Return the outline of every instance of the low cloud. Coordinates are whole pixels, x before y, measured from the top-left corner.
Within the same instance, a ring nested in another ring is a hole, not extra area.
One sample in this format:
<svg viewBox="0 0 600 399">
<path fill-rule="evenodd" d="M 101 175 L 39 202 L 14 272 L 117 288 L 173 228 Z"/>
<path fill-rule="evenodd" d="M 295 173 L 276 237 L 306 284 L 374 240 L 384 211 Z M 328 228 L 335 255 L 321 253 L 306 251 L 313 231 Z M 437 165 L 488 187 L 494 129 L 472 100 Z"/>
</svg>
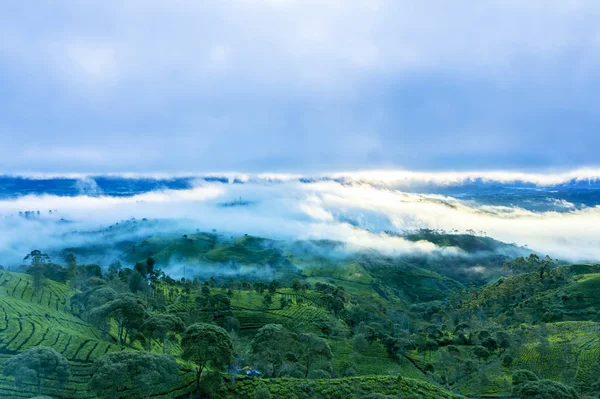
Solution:
<svg viewBox="0 0 600 399">
<path fill-rule="evenodd" d="M 13 261 L 34 248 L 58 248 L 82 242 L 97 243 L 98 237 L 71 233 L 97 230 L 121 220 L 133 218 L 161 219 L 168 222 L 155 230 L 151 227 L 138 234 L 217 230 L 221 233 L 235 235 L 251 234 L 274 239 L 297 240 L 314 240 L 323 239 L 343 241 L 350 250 L 373 249 L 386 254 L 443 254 L 462 255 L 457 248 L 440 248 L 428 242 L 413 242 L 385 233 L 425 228 L 465 231 L 470 229 L 483 232 L 500 240 L 529 246 L 533 250 L 570 260 L 600 260 L 600 208 L 593 207 L 562 212 L 533 212 L 517 207 L 481 205 L 442 195 L 408 193 L 363 183 L 345 184 L 330 180 L 308 183 L 286 178 L 267 181 L 249 175 L 243 184 L 219 183 L 200 181 L 191 189 L 155 191 L 128 197 L 111 197 L 95 191 L 96 196 L 84 195 L 61 197 L 52 195 L 28 196 L 0 201 L 0 227 L 4 233 L 0 239 L 0 254 Z M 28 219 L 18 216 L 18 211 L 40 211 L 41 216 Z M 92 181 L 85 179 L 83 190 L 96 190 Z"/>
</svg>

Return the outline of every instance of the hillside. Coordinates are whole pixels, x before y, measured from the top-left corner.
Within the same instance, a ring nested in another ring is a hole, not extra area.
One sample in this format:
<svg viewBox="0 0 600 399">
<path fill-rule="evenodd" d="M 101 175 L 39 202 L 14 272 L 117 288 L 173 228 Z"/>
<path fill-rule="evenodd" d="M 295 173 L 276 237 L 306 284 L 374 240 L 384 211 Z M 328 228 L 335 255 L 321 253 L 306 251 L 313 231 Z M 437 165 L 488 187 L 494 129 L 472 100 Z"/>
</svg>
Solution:
<svg viewBox="0 0 600 399">
<path fill-rule="evenodd" d="M 71 365 L 72 375 L 68 383 L 64 386 L 47 381 L 44 393 L 55 398 L 91 398 L 96 396 L 86 390 L 93 362 L 106 353 L 120 351 L 113 337 L 106 341 L 95 327 L 75 316 L 71 311 L 70 296 L 76 292 L 64 284 L 47 280 L 40 293 L 33 291 L 32 277 L 25 274 L 2 271 L 0 275 L 0 319 L 2 323 L 0 330 L 0 364 L 16 354 L 37 346 L 51 347 L 66 357 Z M 287 289 L 282 289 L 275 295 L 290 300 L 291 306 L 281 309 L 275 305 L 265 311 L 261 296 L 255 292 L 235 291 L 232 297 L 232 308 L 241 325 L 241 332 L 249 333 L 268 323 L 279 323 L 295 326 L 301 325 L 319 330 L 332 316 L 320 305 L 320 294 L 309 291 L 299 294 Z M 379 384 L 384 384 L 386 392 L 426 392 L 429 397 L 454 397 L 431 385 L 408 379 L 388 385 L 381 377 L 374 378 L 365 376 L 346 380 L 322 380 L 309 389 L 322 397 L 336 398 L 337 384 L 342 383 L 352 392 L 366 392 L 380 391 Z M 224 387 L 223 397 L 236 397 L 238 393 L 252 397 L 252 387 L 258 383 L 268 386 L 277 397 L 288 398 L 302 380 L 286 379 L 256 381 L 242 380 L 237 384 Z M 179 383 L 168 391 L 152 396 L 156 398 L 184 398 L 193 390 L 193 372 L 183 366 Z M 0 396 L 7 399 L 32 397 L 37 392 L 34 385 L 16 388 L 11 378 L 0 377 Z M 171 311 L 184 312 L 191 302 L 182 301 L 180 296 L 169 307 Z M 122 398 L 135 398 L 137 394 L 133 390 L 130 394 L 122 393 Z M 387 357 L 384 351 L 378 355 L 384 362 Z M 367 367 L 363 372 L 370 373 L 375 369 Z M 177 354 L 178 348 L 174 347 L 169 350 Z M 374 357 L 364 358 L 372 361 Z M 136 345 L 137 350 L 143 349 Z"/>
<path fill-rule="evenodd" d="M 273 398 L 381 398 L 372 394 L 411 398 L 449 398 L 458 393 L 470 396 L 507 397 L 513 393 L 512 374 L 519 369 L 531 370 L 539 377 L 565 382 L 587 396 L 600 387 L 600 343 L 598 332 L 600 269 L 597 265 L 561 265 L 541 273 L 511 273 L 499 262 L 512 259 L 506 251 L 516 249 L 486 237 L 448 236 L 436 233 L 429 238 L 441 245 L 450 245 L 474 257 L 466 267 L 486 259 L 491 272 L 461 282 L 452 268 L 462 264 L 466 255 L 429 258 L 385 255 L 374 251 L 348 251 L 342 243 L 331 241 L 279 241 L 250 236 L 233 237 L 201 232 L 173 235 L 151 235 L 123 241 L 122 231 L 136 231 L 143 222 L 126 222 L 108 231 L 92 233 L 122 238 L 115 243 L 63 249 L 60 255 L 77 263 L 71 269 L 48 262 L 41 289 L 34 289 L 35 275 L 0 270 L 0 358 L 2 362 L 30 348 L 47 345 L 63 355 L 71 364 L 72 376 L 64 387 L 49 380 L 44 392 L 56 398 L 95 398 L 88 386 L 96 361 L 108 353 L 118 353 L 124 349 L 162 354 L 163 348 L 179 362 L 178 382 L 153 392 L 152 398 L 185 398 L 195 391 L 195 365 L 184 360 L 183 329 L 167 333 L 162 341 L 145 328 L 147 322 L 161 315 L 178 318 L 185 326 L 212 325 L 227 331 L 234 353 L 228 364 L 212 365 L 203 372 L 201 392 L 211 398 L 261 397 L 266 388 Z M 142 318 L 128 327 L 123 344 L 119 345 L 118 318 L 111 316 L 105 324 L 94 322 L 94 311 L 124 294 L 143 304 Z M 35 393 L 35 385 L 16 388 L 11 378 L 2 377 L 1 394 L 10 398 L 29 398 Z M 314 365 L 305 358 L 308 337 L 324 348 Z M 76 261 L 94 256 L 99 260 L 117 256 L 107 269 Z M 264 347 L 257 346 L 255 339 L 267 331 L 275 337 Z M 119 393 L 124 399 L 140 396 L 136 387 L 128 386 Z M 260 377 L 248 378 L 248 369 L 260 373 Z"/>
<path fill-rule="evenodd" d="M 70 361 L 72 377 L 66 386 L 60 386 L 50 381 L 50 387 L 44 393 L 58 399 L 77 398 L 92 398 L 96 396 L 88 392 L 87 386 L 93 362 L 106 353 L 121 350 L 118 346 L 103 339 L 97 329 L 71 313 L 69 297 L 75 292 L 63 284 L 47 281 L 40 293 L 33 291 L 31 277 L 23 274 L 0 271 L 0 368 L 2 362 L 16 354 L 37 346 L 51 347 L 66 357 Z M 14 385 L 12 379 L 0 376 L 0 397 L 10 399 L 34 397 L 37 389 L 32 385 L 17 389 Z M 183 370 L 181 376 L 181 383 L 169 391 L 155 397 L 160 398 L 177 397 L 191 391 L 190 372 Z M 122 396 L 135 398 L 134 396 Z"/>
</svg>

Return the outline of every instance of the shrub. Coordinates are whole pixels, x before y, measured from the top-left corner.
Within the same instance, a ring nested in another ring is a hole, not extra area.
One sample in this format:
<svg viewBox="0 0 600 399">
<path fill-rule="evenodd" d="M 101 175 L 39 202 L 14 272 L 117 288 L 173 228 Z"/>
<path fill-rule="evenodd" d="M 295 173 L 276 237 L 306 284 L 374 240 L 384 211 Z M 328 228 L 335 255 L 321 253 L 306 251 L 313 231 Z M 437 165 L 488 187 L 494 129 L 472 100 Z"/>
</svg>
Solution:
<svg viewBox="0 0 600 399">
<path fill-rule="evenodd" d="M 571 387 L 555 381 L 547 380 L 542 380 L 538 381 L 532 381 L 524 383 L 520 388 L 520 395 L 521 399 L 578 399 L 579 396 L 575 390 Z"/>
<path fill-rule="evenodd" d="M 379 393 L 372 393 L 364 397 L 366 399 L 387 399 L 392 397 L 390 396 Z"/>
<path fill-rule="evenodd" d="M 271 399 L 271 394 L 268 388 L 264 387 L 262 387 L 257 389 L 256 389 L 254 393 L 254 398 L 257 399 Z"/>
<path fill-rule="evenodd" d="M 508 367 L 510 367 L 512 364 L 514 360 L 512 356 L 510 355 L 506 355 L 502 358 L 502 362 L 503 366 Z"/>
<path fill-rule="evenodd" d="M 223 378 L 221 374 L 217 372 L 211 372 L 202 377 L 202 383 L 200 386 L 200 392 L 208 397 L 212 397 L 222 388 L 223 384 Z"/>
<path fill-rule="evenodd" d="M 449 345 L 447 348 L 448 353 L 455 356 L 460 356 L 461 354 L 461 353 L 458 347 L 454 345 Z"/>
<path fill-rule="evenodd" d="M 515 396 L 521 396 L 521 391 L 524 385 L 530 382 L 538 382 L 538 377 L 534 373 L 528 370 L 515 370 L 512 375 L 512 386 L 513 384 L 512 394 Z"/>
<path fill-rule="evenodd" d="M 327 372 L 326 371 L 321 369 L 316 369 L 318 370 L 313 370 L 309 372 L 308 377 L 310 379 L 330 379 L 331 377 L 331 375 Z"/>
<path fill-rule="evenodd" d="M 520 385 L 526 383 L 526 382 L 537 381 L 539 380 L 537 376 L 532 372 L 528 370 L 515 370 L 512 375 L 512 384 L 515 385 Z"/>
<path fill-rule="evenodd" d="M 356 376 L 356 372 L 354 368 L 352 367 L 346 368 L 348 369 L 343 370 L 342 375 L 345 377 L 351 377 Z"/>
<path fill-rule="evenodd" d="M 482 346 L 476 346 L 472 348 L 472 352 L 474 356 L 480 359 L 487 359 L 491 354 L 489 350 Z"/>
</svg>

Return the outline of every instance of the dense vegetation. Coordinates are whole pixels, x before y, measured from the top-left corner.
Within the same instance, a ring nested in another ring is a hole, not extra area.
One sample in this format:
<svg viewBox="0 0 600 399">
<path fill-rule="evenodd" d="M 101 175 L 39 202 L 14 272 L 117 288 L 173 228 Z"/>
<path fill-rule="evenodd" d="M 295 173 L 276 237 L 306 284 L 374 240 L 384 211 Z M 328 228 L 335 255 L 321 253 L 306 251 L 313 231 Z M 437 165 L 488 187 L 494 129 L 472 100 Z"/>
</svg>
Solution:
<svg viewBox="0 0 600 399">
<path fill-rule="evenodd" d="M 445 256 L 387 256 L 371 251 L 346 251 L 342 243 L 327 241 L 305 242 L 281 242 L 249 236 L 231 237 L 199 232 L 177 235 L 138 234 L 136 239 L 123 239 L 125 231 L 133 231 L 153 221 L 129 221 L 92 234 L 102 238 L 102 245 L 71 248 L 50 255 L 39 249 L 25 255 L 22 264 L 0 270 L 0 398 L 27 398 L 43 395 L 59 398 L 174 398 L 197 397 L 224 398 L 454 398 L 462 397 L 585 398 L 600 393 L 600 295 L 600 265 L 566 265 L 484 236 L 423 230 L 404 234 L 408 240 L 425 240 L 457 250 Z M 113 257 L 106 265 L 89 264 L 78 259 L 104 259 Z"/>
</svg>

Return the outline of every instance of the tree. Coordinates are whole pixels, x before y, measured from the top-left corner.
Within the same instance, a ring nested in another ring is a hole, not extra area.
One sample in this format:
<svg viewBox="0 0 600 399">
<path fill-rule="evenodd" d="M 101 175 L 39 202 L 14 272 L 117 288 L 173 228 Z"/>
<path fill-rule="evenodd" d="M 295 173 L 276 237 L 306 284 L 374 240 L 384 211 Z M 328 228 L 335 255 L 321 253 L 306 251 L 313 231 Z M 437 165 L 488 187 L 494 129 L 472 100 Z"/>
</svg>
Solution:
<svg viewBox="0 0 600 399">
<path fill-rule="evenodd" d="M 511 271 L 514 273 L 525 273 L 538 272 L 540 276 L 540 280 L 543 280 L 546 272 L 556 265 L 556 261 L 548 256 L 542 259 L 538 255 L 534 254 L 530 254 L 527 258 L 523 257 L 520 257 L 510 262 L 504 263 L 503 268 Z"/>
<path fill-rule="evenodd" d="M 338 295 L 326 294 L 324 297 L 324 299 L 327 309 L 332 312 L 337 316 L 341 310 L 343 310 L 345 306 L 344 300 L 339 296 Z"/>
<path fill-rule="evenodd" d="M 494 338 L 490 337 L 486 337 L 486 338 L 482 340 L 481 345 L 490 351 L 495 351 L 499 347 L 498 343 Z"/>
<path fill-rule="evenodd" d="M 145 289 L 145 285 L 143 275 L 138 272 L 140 271 L 136 270 L 133 270 L 130 274 L 128 279 L 128 283 L 129 289 L 132 293 L 137 293 L 137 292 Z"/>
<path fill-rule="evenodd" d="M 142 329 L 147 333 L 148 337 L 149 346 L 151 349 L 151 343 L 153 336 L 161 339 L 163 346 L 163 354 L 166 354 L 166 345 L 169 335 L 180 333 L 184 331 L 185 326 L 181 318 L 173 315 L 154 313 L 142 325 Z"/>
<path fill-rule="evenodd" d="M 97 313 L 92 317 L 91 311 L 113 300 L 117 297 L 117 293 L 111 288 L 101 284 L 93 286 L 82 293 L 77 293 L 72 296 L 70 301 L 72 312 L 74 308 L 78 308 L 80 317 L 87 321 L 88 321 L 101 331 L 105 339 L 110 329 L 110 325 L 108 321 L 108 315 Z"/>
<path fill-rule="evenodd" d="M 305 378 L 307 378 L 312 366 L 318 362 L 323 362 L 331 360 L 333 356 L 329 346 L 325 340 L 312 333 L 304 333 L 299 335 L 300 351 L 300 356 L 299 358 L 303 363 L 306 368 L 305 374 Z"/>
<path fill-rule="evenodd" d="M 142 398 L 148 398 L 161 390 L 168 390 L 178 380 L 179 365 L 173 356 L 167 355 L 159 355 L 147 352 L 125 350 L 127 351 L 108 353 L 100 358 L 93 364 L 92 377 L 88 384 L 90 389 L 96 392 L 99 396 L 114 397 L 120 397 L 119 393 L 125 390 L 137 390 Z"/>
<path fill-rule="evenodd" d="M 229 297 L 220 293 L 216 293 L 218 294 L 211 295 L 209 301 L 209 311 L 213 312 L 213 316 L 216 318 L 229 314 L 231 309 L 231 301 Z"/>
<path fill-rule="evenodd" d="M 515 370 L 512 375 L 512 387 L 513 385 L 512 394 L 515 396 L 521 396 L 521 390 L 524 385 L 529 382 L 534 382 L 539 380 L 537 376 L 532 372 L 528 370 Z"/>
<path fill-rule="evenodd" d="M 511 335 L 504 331 L 498 331 L 496 334 L 496 341 L 498 345 L 498 346 L 502 351 L 502 353 L 512 346 L 512 340 Z"/>
<path fill-rule="evenodd" d="M 270 399 L 273 397 L 272 396 L 268 388 L 266 387 L 259 387 L 261 388 L 257 388 L 254 393 L 254 398 L 257 399 Z"/>
<path fill-rule="evenodd" d="M 229 297 L 224 294 L 218 293 L 213 295 L 208 294 L 204 294 L 200 296 L 196 297 L 196 305 L 201 311 L 208 312 L 212 313 L 215 318 L 230 314 L 231 306 L 231 301 Z M 207 288 L 207 286 L 203 286 Z"/>
<path fill-rule="evenodd" d="M 295 291 L 304 291 L 309 288 L 308 287 L 307 283 L 304 281 L 296 279 L 295 278 L 292 282 L 292 289 Z"/>
<path fill-rule="evenodd" d="M 276 291 L 279 287 L 279 282 L 276 280 L 274 280 L 269 284 L 268 289 L 269 293 L 272 295 L 276 293 Z"/>
<path fill-rule="evenodd" d="M 573 388 L 564 384 L 550 380 L 540 380 L 538 381 L 532 381 L 524 383 L 519 390 L 521 399 L 578 399 L 579 397 L 577 391 Z"/>
<path fill-rule="evenodd" d="M 238 319 L 232 316 L 230 316 L 225 318 L 224 325 L 224 329 L 228 332 L 238 332 L 240 328 L 240 323 Z"/>
<path fill-rule="evenodd" d="M 200 395 L 200 381 L 203 370 L 209 365 L 216 368 L 229 364 L 233 355 L 233 343 L 230 337 L 223 328 L 211 324 L 203 323 L 199 323 L 189 326 L 184 332 L 181 339 L 182 358 L 188 361 L 195 363 L 197 367 L 196 380 L 196 387 L 199 399 Z"/>
<path fill-rule="evenodd" d="M 155 259 L 152 257 L 148 257 L 146 261 L 146 278 L 150 278 L 150 277 L 154 276 L 154 271 L 155 273 L 154 267 L 156 263 Z"/>
<path fill-rule="evenodd" d="M 491 354 L 490 353 L 488 349 L 483 346 L 473 346 L 472 351 L 473 355 L 479 359 L 485 359 L 489 358 Z"/>
<path fill-rule="evenodd" d="M 295 352 L 297 345 L 297 336 L 279 324 L 267 324 L 260 328 L 250 343 L 250 351 L 255 361 L 263 366 L 265 375 L 269 377 L 275 377 L 279 376 L 282 366 L 286 360 L 286 354 Z"/>
<path fill-rule="evenodd" d="M 66 358 L 61 354 L 51 348 L 45 347 L 35 347 L 19 354 L 11 358 L 4 363 L 3 372 L 5 376 L 15 376 L 15 386 L 21 387 L 26 383 L 31 383 L 37 385 L 37 391 L 41 396 L 42 388 L 42 378 L 50 378 L 64 384 L 70 379 L 70 365 Z"/>
<path fill-rule="evenodd" d="M 285 296 L 281 296 L 280 299 L 280 306 L 282 309 L 287 307 L 289 303 Z"/>
<path fill-rule="evenodd" d="M 25 271 L 33 277 L 33 285 L 35 290 L 38 291 L 40 290 L 44 282 L 46 269 L 46 265 L 50 262 L 50 256 L 38 250 L 32 250 L 29 254 L 25 256 L 23 260 L 30 263 L 29 267 Z"/>
<path fill-rule="evenodd" d="M 439 350 L 439 345 L 437 341 L 429 338 L 423 337 L 421 337 L 421 341 L 419 344 L 418 348 L 421 352 L 425 352 L 427 355 L 428 359 L 431 359 L 431 353 Z"/>
<path fill-rule="evenodd" d="M 129 293 L 118 295 L 114 300 L 92 310 L 90 314 L 90 319 L 97 320 L 100 318 L 113 318 L 117 324 L 118 330 L 118 342 L 120 346 L 126 341 L 129 330 L 141 325 L 146 314 L 144 303 L 139 297 Z"/>
<path fill-rule="evenodd" d="M 122 269 L 122 265 L 120 261 L 119 260 L 115 260 L 109 265 L 108 270 L 108 279 L 112 279 L 118 277 L 118 276 Z"/>
<path fill-rule="evenodd" d="M 272 303 L 273 299 L 271 294 L 270 293 L 266 293 L 263 298 L 263 304 L 266 309 L 269 309 Z"/>
<path fill-rule="evenodd" d="M 77 264 L 77 260 L 76 256 L 73 252 L 69 252 L 65 257 L 65 262 L 67 265 L 67 275 L 69 279 L 71 279 L 75 276 L 76 272 Z"/>
</svg>

